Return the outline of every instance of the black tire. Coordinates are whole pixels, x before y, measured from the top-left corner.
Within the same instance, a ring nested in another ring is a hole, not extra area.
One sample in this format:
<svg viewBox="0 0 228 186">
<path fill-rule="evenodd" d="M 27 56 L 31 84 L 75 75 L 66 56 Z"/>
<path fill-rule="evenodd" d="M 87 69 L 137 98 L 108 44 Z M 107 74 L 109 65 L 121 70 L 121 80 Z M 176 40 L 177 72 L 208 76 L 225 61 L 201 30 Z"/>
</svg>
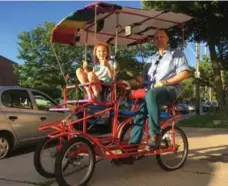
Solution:
<svg viewBox="0 0 228 186">
<path fill-rule="evenodd" d="M 120 141 L 122 141 L 126 140 L 125 137 L 125 136 L 129 130 L 131 130 L 132 125 L 130 124 L 128 124 L 124 126 L 119 136 Z M 129 139 L 130 138 L 126 139 L 129 140 Z"/>
<path fill-rule="evenodd" d="M 181 128 L 175 126 L 174 128 L 175 132 L 175 136 L 177 133 L 177 132 L 179 133 L 182 139 L 184 144 L 184 148 L 183 155 L 180 161 L 177 165 L 173 166 L 172 167 L 165 164 L 162 159 L 163 154 L 156 154 L 156 159 L 161 168 L 167 171 L 173 171 L 178 169 L 182 167 L 185 163 L 187 159 L 188 153 L 188 141 L 186 136 L 182 129 L 179 129 Z M 173 127 L 169 126 L 168 127 L 163 130 L 162 129 L 161 135 L 160 141 L 159 143 L 161 148 L 162 141 L 161 140 L 162 140 L 164 136 L 167 132 L 172 130 L 172 128 Z"/>
<path fill-rule="evenodd" d="M 55 175 L 58 185 L 65 186 L 71 186 L 65 180 L 63 175 L 62 166 L 65 155 L 71 148 L 77 144 L 82 143 L 86 146 L 87 146 L 88 151 L 88 155 L 90 156 L 89 168 L 89 172 L 85 175 L 87 176 L 78 184 L 74 186 L 85 186 L 89 181 L 90 180 L 95 168 L 95 165 L 96 161 L 94 149 L 91 143 L 87 140 L 84 138 L 78 137 L 69 141 L 69 143 L 65 144 L 62 148 L 57 155 L 55 165 Z"/>
<path fill-rule="evenodd" d="M 12 144 L 13 141 L 11 137 L 8 133 L 2 132 L 0 132 L 0 159 L 2 159 L 8 156 L 12 150 L 12 146 L 13 142 Z"/>
<path fill-rule="evenodd" d="M 41 153 L 43 149 L 44 149 L 47 144 L 53 140 L 53 144 L 54 142 L 58 143 L 58 139 L 54 139 L 46 138 L 42 140 L 38 143 L 34 153 L 34 160 L 33 158 L 35 168 L 38 173 L 42 176 L 48 178 L 54 178 L 55 176 L 54 169 L 54 165 L 53 168 L 53 172 L 47 171 L 43 166 L 41 162 Z"/>
<path fill-rule="evenodd" d="M 119 135 L 120 142 L 121 141 L 126 141 L 127 139 L 127 142 L 130 138 L 127 137 L 126 139 L 126 134 L 129 132 L 131 132 L 132 124 L 127 124 L 127 126 L 126 124 Z M 143 140 L 146 134 L 144 133 L 143 132 L 142 140 Z"/>
</svg>

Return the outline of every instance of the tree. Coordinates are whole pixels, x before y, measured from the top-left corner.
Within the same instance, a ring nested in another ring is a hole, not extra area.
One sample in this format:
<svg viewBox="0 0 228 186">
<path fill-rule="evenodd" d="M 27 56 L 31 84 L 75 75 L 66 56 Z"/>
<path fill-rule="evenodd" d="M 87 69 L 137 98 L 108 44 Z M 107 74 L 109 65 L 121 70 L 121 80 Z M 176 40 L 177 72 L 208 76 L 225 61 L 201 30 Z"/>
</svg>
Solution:
<svg viewBox="0 0 228 186">
<path fill-rule="evenodd" d="M 212 67 L 210 58 L 204 55 L 199 63 L 199 67 L 200 75 L 201 77 L 199 82 L 200 84 L 200 97 L 206 99 L 204 98 L 208 99 L 209 97 L 208 93 L 209 88 L 215 89 L 214 79 L 214 75 Z M 196 69 L 192 67 L 190 67 L 190 78 L 187 79 L 182 82 L 182 89 L 180 97 L 181 100 L 185 101 L 189 101 L 194 100 L 195 94 L 195 85 L 194 87 L 195 82 L 195 78 L 194 74 Z M 225 75 L 227 74 L 226 72 Z"/>
<path fill-rule="evenodd" d="M 203 56 L 203 58 L 199 63 L 199 69 L 201 78 L 200 79 L 200 86 L 202 87 L 206 87 L 204 86 L 215 88 L 214 79 L 214 73 L 212 68 L 212 64 L 210 58 L 206 57 L 208 56 Z"/>
<path fill-rule="evenodd" d="M 182 89 L 180 95 L 178 99 L 182 101 L 192 101 L 194 99 L 195 91 L 193 81 L 194 83 L 194 78 L 191 77 L 185 80 L 181 83 L 182 85 Z"/>
<path fill-rule="evenodd" d="M 222 58 L 216 50 L 217 47 L 220 46 L 223 41 L 228 38 L 228 27 L 226 26 L 228 21 L 228 3 L 220 1 L 202 2 L 203 1 L 178 2 L 168 1 L 170 2 L 152 1 L 142 1 L 142 6 L 145 8 L 156 8 L 164 10 L 170 10 L 176 12 L 184 13 L 196 17 L 191 21 L 185 25 L 185 35 L 188 41 L 192 40 L 199 41 L 203 41 L 207 43 L 209 47 L 211 61 L 212 63 L 212 67 L 214 75 L 214 82 L 216 86 L 216 93 L 218 102 L 221 107 L 225 106 L 224 105 L 224 97 L 222 84 L 221 73 L 220 74 L 221 66 L 218 59 Z M 174 33 L 180 32 L 180 29 L 175 28 L 170 30 Z M 178 41 L 178 36 L 174 38 Z"/>
<path fill-rule="evenodd" d="M 228 70 L 228 38 L 224 38 L 218 43 L 217 47 L 219 56 L 219 61 L 221 62 L 223 69 Z"/>
<path fill-rule="evenodd" d="M 51 43 L 49 42 L 52 29 L 54 28 L 54 23 L 44 22 L 43 25 L 39 25 L 35 28 L 28 32 L 24 32 L 18 35 L 19 41 L 19 54 L 18 58 L 24 60 L 24 64 L 20 65 L 14 67 L 19 80 L 20 85 L 25 87 L 38 88 L 47 92 L 51 91 L 55 88 L 62 89 L 65 85 L 64 79 L 62 75 L 55 56 L 53 52 Z M 81 61 L 84 55 L 84 47 L 67 46 L 63 45 L 53 44 L 59 61 L 64 73 L 69 73 L 74 77 L 76 68 L 81 67 Z M 136 75 L 140 73 L 142 69 L 142 64 L 138 63 L 136 56 L 138 55 L 138 48 L 135 46 L 127 47 L 129 46 L 118 46 L 118 52 L 116 58 L 119 67 L 118 78 L 121 79 L 128 79 L 129 77 L 126 73 L 126 71 L 129 71 Z M 93 47 L 89 46 L 88 48 L 88 52 L 91 61 Z M 52 96 L 56 98 L 57 93 Z M 114 47 L 112 46 L 112 51 L 114 51 Z M 48 91 L 49 86 L 51 89 Z M 55 92 L 59 92 L 58 90 Z"/>
<path fill-rule="evenodd" d="M 63 87 L 65 84 L 64 79 L 62 75 L 55 56 L 52 50 L 51 42 L 49 42 L 52 29 L 53 29 L 54 23 L 44 22 L 44 24 L 40 25 L 28 32 L 23 32 L 18 36 L 19 42 L 18 41 L 19 49 L 19 54 L 18 58 L 24 60 L 24 64 L 15 67 L 15 71 L 18 77 L 21 86 L 32 87 Z M 83 47 L 67 46 L 53 44 L 58 58 L 64 73 L 74 70 L 72 66 L 77 65 L 81 61 L 83 54 Z"/>
</svg>

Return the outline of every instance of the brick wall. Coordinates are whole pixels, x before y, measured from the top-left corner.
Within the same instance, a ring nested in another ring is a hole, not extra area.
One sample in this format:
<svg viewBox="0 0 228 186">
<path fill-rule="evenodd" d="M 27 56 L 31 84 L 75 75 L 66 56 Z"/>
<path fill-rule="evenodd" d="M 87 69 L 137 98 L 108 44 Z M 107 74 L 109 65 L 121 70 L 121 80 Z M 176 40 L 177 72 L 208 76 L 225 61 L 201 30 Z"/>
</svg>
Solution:
<svg viewBox="0 0 228 186">
<path fill-rule="evenodd" d="M 17 64 L 16 63 L 2 56 L 0 56 L 0 86 L 13 85 L 17 85 L 17 78 L 15 74 L 14 73 L 13 64 Z"/>
</svg>

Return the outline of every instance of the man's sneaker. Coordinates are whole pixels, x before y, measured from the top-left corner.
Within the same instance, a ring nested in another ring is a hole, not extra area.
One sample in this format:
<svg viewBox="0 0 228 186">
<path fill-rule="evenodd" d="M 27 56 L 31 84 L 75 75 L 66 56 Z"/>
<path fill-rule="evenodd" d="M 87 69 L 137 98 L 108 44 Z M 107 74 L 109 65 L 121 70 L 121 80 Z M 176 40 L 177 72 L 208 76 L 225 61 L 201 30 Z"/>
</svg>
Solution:
<svg viewBox="0 0 228 186">
<path fill-rule="evenodd" d="M 149 151 L 154 150 L 159 148 L 159 144 L 160 140 L 159 137 L 160 139 L 160 134 L 155 135 L 151 136 L 146 147 L 145 148 L 146 151 Z"/>
</svg>

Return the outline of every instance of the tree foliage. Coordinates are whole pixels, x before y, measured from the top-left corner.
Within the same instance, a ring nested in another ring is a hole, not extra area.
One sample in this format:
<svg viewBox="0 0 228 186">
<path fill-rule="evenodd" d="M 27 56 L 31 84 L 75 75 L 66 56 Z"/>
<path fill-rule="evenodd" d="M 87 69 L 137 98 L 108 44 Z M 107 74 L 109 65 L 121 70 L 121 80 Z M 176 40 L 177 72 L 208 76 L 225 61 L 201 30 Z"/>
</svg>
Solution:
<svg viewBox="0 0 228 186">
<path fill-rule="evenodd" d="M 214 75 L 214 81 L 216 92 L 218 102 L 221 107 L 224 106 L 224 97 L 220 69 L 221 71 L 221 60 L 223 65 L 228 63 L 228 61 L 224 61 L 224 55 L 227 55 L 227 47 L 228 29 L 227 25 L 228 19 L 228 3 L 221 1 L 190 1 L 186 2 L 170 1 L 163 2 L 159 1 L 142 1 L 142 6 L 145 8 L 155 8 L 165 10 L 170 10 L 174 12 L 182 13 L 190 15 L 194 17 L 194 19 L 186 24 L 185 25 L 185 37 L 186 41 L 202 41 L 207 43 L 209 47 L 211 62 Z M 174 28 L 169 31 L 173 34 L 172 35 L 175 40 L 180 41 L 181 34 L 179 34 L 179 38 L 175 33 L 181 33 L 181 28 Z M 171 43 L 173 40 L 171 37 Z"/>
<path fill-rule="evenodd" d="M 200 85 L 201 87 L 205 87 L 205 86 L 214 88 L 214 75 L 210 58 L 206 57 L 208 56 L 203 56 L 203 58 L 199 63 L 200 79 Z"/>
<path fill-rule="evenodd" d="M 52 23 L 44 22 L 44 24 L 40 25 L 28 32 L 23 32 L 18 36 L 19 42 L 18 41 L 19 49 L 18 48 L 19 54 L 18 58 L 24 60 L 24 64 L 16 67 L 15 71 L 18 77 L 21 86 L 32 87 L 54 87 L 61 86 L 61 87 L 65 85 L 64 79 L 62 75 L 50 42 L 49 42 L 52 28 L 53 30 L 54 24 Z M 72 70 L 74 65 L 76 65 L 81 61 L 83 54 L 83 48 L 79 47 L 71 46 L 67 46 L 52 44 L 55 50 L 59 61 L 61 66 L 64 73 L 66 73 Z"/>
<path fill-rule="evenodd" d="M 181 83 L 182 87 L 182 89 L 180 95 L 178 99 L 182 101 L 192 101 L 194 99 L 195 93 L 194 85 L 193 81 L 194 83 L 194 78 L 191 77 L 185 80 Z"/>
</svg>

